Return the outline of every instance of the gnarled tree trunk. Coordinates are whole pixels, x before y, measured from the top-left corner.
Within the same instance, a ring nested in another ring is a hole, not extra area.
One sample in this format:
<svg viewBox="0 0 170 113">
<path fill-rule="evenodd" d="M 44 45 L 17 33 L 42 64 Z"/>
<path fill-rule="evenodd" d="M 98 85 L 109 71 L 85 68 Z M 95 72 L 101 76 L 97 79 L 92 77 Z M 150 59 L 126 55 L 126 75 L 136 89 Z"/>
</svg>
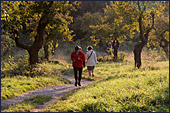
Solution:
<svg viewBox="0 0 170 113">
<path fill-rule="evenodd" d="M 29 61 L 30 65 L 36 64 L 38 61 L 38 51 L 36 50 L 28 50 L 29 56 Z"/>
<path fill-rule="evenodd" d="M 42 17 L 39 22 L 39 24 L 37 28 L 37 35 L 35 36 L 35 40 L 33 44 L 31 45 L 26 45 L 20 42 L 19 39 L 19 38 L 15 38 L 15 42 L 18 48 L 19 47 L 23 49 L 26 49 L 28 51 L 29 55 L 29 61 L 30 65 L 32 65 L 38 63 L 38 53 L 39 51 L 42 47 L 44 39 L 43 37 L 45 28 L 48 22 L 44 23 L 42 23 L 43 19 L 42 21 Z M 18 37 L 20 36 L 17 34 L 19 34 L 18 31 L 15 30 L 14 32 L 16 32 L 14 33 L 18 35 Z"/>
<path fill-rule="evenodd" d="M 145 44 L 146 43 L 142 42 L 137 44 L 134 46 L 134 52 L 133 50 L 134 54 L 135 66 L 135 67 L 140 68 L 141 64 L 141 54 L 142 50 L 145 45 Z"/>
<path fill-rule="evenodd" d="M 35 37 L 34 43 L 31 45 L 26 45 L 20 42 L 19 39 L 19 34 L 17 30 L 12 31 L 14 32 L 14 35 L 15 33 L 18 37 L 16 38 L 15 37 L 15 42 L 17 46 L 23 49 L 26 49 L 28 51 L 29 55 L 29 61 L 30 65 L 34 65 L 34 64 L 38 63 L 38 53 L 39 51 L 42 47 L 44 40 L 44 36 L 45 28 L 48 24 L 49 23 L 49 19 L 47 18 L 46 20 L 46 16 L 49 14 L 49 10 L 44 10 L 40 19 L 36 30 L 37 34 Z M 48 6 L 49 8 L 53 3 L 53 1 L 51 1 Z"/>
<path fill-rule="evenodd" d="M 141 42 L 137 43 L 134 47 L 134 52 L 133 50 L 134 53 L 135 67 L 140 68 L 142 64 L 141 61 L 141 54 L 143 47 L 147 44 L 148 40 L 149 32 L 152 30 L 150 29 L 155 29 L 154 26 L 154 15 L 155 14 L 151 13 L 152 19 L 152 26 L 149 28 L 148 28 L 146 32 L 143 30 L 142 21 L 142 17 L 140 16 L 138 20 L 139 23 L 140 35 Z"/>
</svg>

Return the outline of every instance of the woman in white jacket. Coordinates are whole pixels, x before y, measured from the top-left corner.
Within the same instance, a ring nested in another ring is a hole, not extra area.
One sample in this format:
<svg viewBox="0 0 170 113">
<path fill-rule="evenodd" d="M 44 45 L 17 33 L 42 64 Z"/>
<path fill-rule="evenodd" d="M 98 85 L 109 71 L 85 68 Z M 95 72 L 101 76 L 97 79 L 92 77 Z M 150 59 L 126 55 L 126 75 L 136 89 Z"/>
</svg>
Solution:
<svg viewBox="0 0 170 113">
<path fill-rule="evenodd" d="M 91 73 L 92 73 L 92 77 L 94 77 L 94 67 L 95 67 L 97 63 L 97 59 L 95 51 L 93 51 L 93 47 L 92 46 L 88 46 L 87 49 L 86 55 L 87 63 L 87 68 L 89 75 L 89 77 L 91 77 Z"/>
</svg>

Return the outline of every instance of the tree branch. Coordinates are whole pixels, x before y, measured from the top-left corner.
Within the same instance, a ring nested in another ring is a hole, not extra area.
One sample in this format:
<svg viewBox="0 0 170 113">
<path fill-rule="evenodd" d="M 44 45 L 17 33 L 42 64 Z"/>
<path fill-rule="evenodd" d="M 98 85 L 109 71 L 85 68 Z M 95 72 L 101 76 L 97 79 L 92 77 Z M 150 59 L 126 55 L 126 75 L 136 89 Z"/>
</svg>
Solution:
<svg viewBox="0 0 170 113">
<path fill-rule="evenodd" d="M 145 41 L 144 38 L 143 33 L 144 33 L 142 25 L 142 17 L 140 15 L 138 20 L 139 24 L 140 36 L 141 41 L 144 42 Z"/>
<path fill-rule="evenodd" d="M 30 46 L 29 45 L 21 44 L 23 43 L 19 42 L 19 38 L 17 37 L 15 38 L 15 42 L 17 46 L 18 47 L 19 47 L 23 49 L 29 50 L 30 48 Z M 19 36 L 18 31 L 16 30 L 14 30 L 14 33 L 18 35 L 16 36 Z"/>
<path fill-rule="evenodd" d="M 145 35 L 145 39 L 148 40 L 148 37 L 149 33 L 152 29 L 156 30 L 154 27 L 154 13 L 152 12 L 150 13 L 152 17 L 152 26 L 146 31 Z"/>
<path fill-rule="evenodd" d="M 43 14 L 38 24 L 38 26 L 36 32 L 37 30 L 37 35 L 35 36 L 35 40 L 33 46 L 38 46 L 38 50 L 39 49 L 42 47 L 44 39 L 43 38 L 45 28 L 49 22 L 49 20 L 48 16 L 50 12 L 50 11 L 51 10 L 48 9 L 44 10 Z M 51 8 L 51 6 L 52 6 L 54 1 L 50 1 L 49 5 L 47 5 L 47 8 Z M 44 20 L 45 18 L 45 22 Z"/>
</svg>

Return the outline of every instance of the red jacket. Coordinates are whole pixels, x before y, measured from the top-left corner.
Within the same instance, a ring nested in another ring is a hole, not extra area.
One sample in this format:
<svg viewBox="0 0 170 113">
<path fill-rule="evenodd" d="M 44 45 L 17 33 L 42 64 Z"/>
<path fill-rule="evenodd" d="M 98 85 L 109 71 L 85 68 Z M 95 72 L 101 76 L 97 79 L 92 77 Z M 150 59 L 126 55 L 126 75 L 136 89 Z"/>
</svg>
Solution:
<svg viewBox="0 0 170 113">
<path fill-rule="evenodd" d="M 85 61 L 85 54 L 80 50 L 77 56 L 76 52 L 78 51 L 76 51 L 72 52 L 71 57 L 72 62 L 73 60 L 73 66 L 80 68 L 83 68 L 83 61 Z M 79 56 L 79 60 L 78 58 Z"/>
</svg>

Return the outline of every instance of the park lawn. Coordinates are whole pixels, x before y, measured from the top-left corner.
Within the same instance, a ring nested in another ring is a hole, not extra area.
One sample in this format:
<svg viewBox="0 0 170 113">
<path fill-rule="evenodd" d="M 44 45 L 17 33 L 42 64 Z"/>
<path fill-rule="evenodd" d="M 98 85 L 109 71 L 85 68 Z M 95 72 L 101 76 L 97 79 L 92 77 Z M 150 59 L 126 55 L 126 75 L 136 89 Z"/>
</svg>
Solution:
<svg viewBox="0 0 170 113">
<path fill-rule="evenodd" d="M 61 76 L 61 72 L 63 68 L 64 69 L 68 67 L 64 64 L 59 64 L 45 63 L 43 64 L 39 64 L 39 68 L 38 69 L 33 71 L 34 72 L 29 72 L 29 71 L 25 69 L 25 70 L 23 69 L 21 74 L 13 76 L 12 73 L 8 73 L 12 75 L 10 75 L 6 77 L 2 78 L 1 79 L 1 100 L 2 100 L 18 96 L 20 96 L 29 91 L 45 87 L 49 86 L 53 86 L 67 84 L 71 83 L 71 82 L 65 79 Z M 7 74 L 6 72 L 5 74 Z"/>
<path fill-rule="evenodd" d="M 53 104 L 46 107 L 42 112 L 169 112 L 169 61 L 153 62 L 155 61 L 145 62 L 145 60 L 141 69 L 135 69 L 133 63 L 126 62 L 122 63 L 116 62 L 118 63 L 105 62 L 107 63 L 100 63 L 96 66 L 95 71 L 95 78 L 103 76 L 103 79 L 100 79 L 92 84 L 86 87 L 69 93 L 65 95 L 62 99 L 57 101 Z"/>
</svg>

